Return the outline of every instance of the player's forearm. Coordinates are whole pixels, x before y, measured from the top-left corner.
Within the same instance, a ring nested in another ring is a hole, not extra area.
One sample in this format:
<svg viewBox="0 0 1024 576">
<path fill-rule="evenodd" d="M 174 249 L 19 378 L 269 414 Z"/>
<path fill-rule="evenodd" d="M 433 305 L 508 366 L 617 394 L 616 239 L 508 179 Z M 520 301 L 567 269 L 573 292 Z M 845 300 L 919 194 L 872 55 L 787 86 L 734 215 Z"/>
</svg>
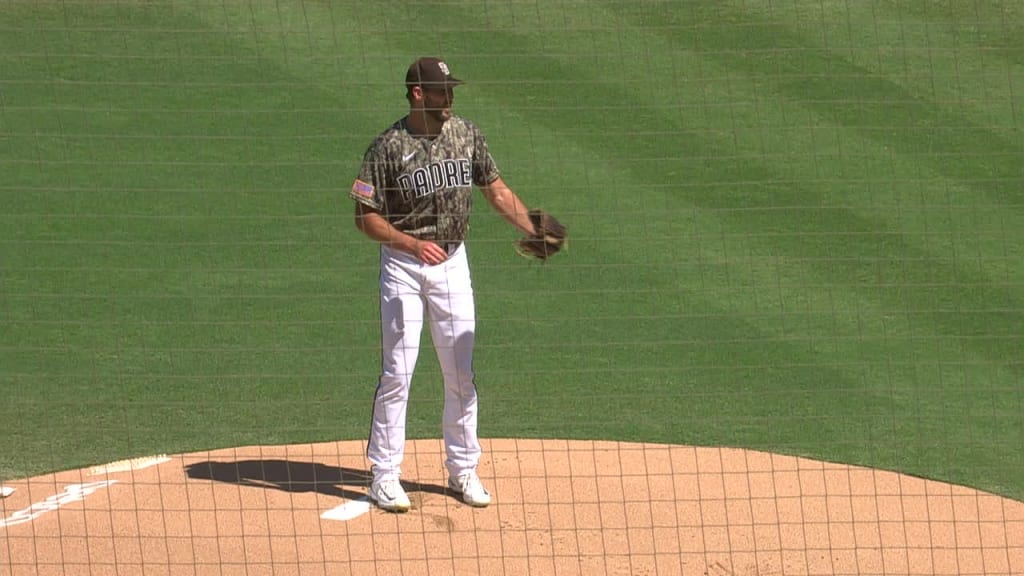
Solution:
<svg viewBox="0 0 1024 576">
<path fill-rule="evenodd" d="M 499 178 L 484 190 L 485 196 L 497 212 L 508 222 L 524 233 L 533 234 L 533 226 L 528 216 L 528 209 L 518 196 Z"/>
<path fill-rule="evenodd" d="M 370 212 L 365 212 L 356 216 L 356 227 L 370 238 L 378 242 L 409 253 L 414 253 L 417 239 L 400 231 L 378 214 Z"/>
</svg>

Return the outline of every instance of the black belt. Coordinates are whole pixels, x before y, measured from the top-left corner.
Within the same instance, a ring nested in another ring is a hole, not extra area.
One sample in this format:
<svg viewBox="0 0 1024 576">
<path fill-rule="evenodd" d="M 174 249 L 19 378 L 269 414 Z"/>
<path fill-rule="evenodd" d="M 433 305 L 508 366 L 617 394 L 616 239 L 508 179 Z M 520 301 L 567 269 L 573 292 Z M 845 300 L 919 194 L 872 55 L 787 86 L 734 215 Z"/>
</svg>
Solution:
<svg viewBox="0 0 1024 576">
<path fill-rule="evenodd" d="M 456 250 L 461 246 L 462 242 L 451 242 L 447 243 L 441 244 L 441 246 L 446 252 L 449 256 L 453 255 Z"/>
</svg>

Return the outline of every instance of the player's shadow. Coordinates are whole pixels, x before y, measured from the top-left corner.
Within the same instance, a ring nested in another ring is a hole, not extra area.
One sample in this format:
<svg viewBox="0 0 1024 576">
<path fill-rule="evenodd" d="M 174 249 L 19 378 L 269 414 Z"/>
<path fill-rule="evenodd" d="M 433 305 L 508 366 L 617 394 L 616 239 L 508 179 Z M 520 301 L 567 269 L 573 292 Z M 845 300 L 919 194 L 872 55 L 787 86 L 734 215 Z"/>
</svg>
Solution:
<svg viewBox="0 0 1024 576">
<path fill-rule="evenodd" d="M 232 461 L 204 461 L 185 466 L 187 477 L 194 479 L 203 479 L 246 486 L 267 488 L 296 493 L 312 492 L 330 496 L 353 500 L 365 497 L 373 476 L 368 471 L 350 468 L 333 466 L 310 462 L 269 459 Z M 447 490 L 441 486 L 402 481 L 403 486 L 410 492 L 422 492 L 445 495 Z M 359 487 L 355 491 L 350 487 Z"/>
</svg>

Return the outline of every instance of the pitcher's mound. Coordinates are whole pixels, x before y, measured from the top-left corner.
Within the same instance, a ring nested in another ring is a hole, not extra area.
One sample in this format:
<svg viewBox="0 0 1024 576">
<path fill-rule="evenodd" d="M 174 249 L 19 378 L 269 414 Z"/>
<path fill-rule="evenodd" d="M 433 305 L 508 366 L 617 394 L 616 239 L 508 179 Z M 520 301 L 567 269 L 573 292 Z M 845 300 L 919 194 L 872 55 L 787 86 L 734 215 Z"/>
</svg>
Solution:
<svg viewBox="0 0 1024 576">
<path fill-rule="evenodd" d="M 363 442 L 239 448 L 133 460 L 6 483 L 16 491 L 0 502 L 0 573 L 12 575 L 445 575 L 579 575 L 1024 574 L 1024 504 L 974 490 L 894 473 L 746 450 L 646 444 L 511 439 L 485 441 L 480 474 L 495 499 L 488 509 L 469 508 L 447 491 L 440 441 L 409 441 L 403 475 L 414 508 L 406 514 L 384 513 L 365 500 L 369 480 Z"/>
</svg>

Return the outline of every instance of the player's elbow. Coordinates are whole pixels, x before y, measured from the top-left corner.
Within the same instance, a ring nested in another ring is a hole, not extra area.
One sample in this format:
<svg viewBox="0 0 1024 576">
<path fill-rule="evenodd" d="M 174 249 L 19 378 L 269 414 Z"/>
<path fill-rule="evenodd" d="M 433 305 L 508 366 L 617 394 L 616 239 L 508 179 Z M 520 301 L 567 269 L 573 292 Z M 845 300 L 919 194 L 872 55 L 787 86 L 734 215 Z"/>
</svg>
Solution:
<svg viewBox="0 0 1024 576">
<path fill-rule="evenodd" d="M 360 231 L 365 233 L 368 225 L 368 221 L 369 211 L 365 209 L 362 205 L 357 205 L 354 214 L 354 223 L 356 228 Z"/>
<path fill-rule="evenodd" d="M 506 186 L 500 185 L 491 185 L 484 190 L 484 194 L 488 201 L 496 208 L 500 210 L 512 203 L 514 195 L 510 189 Z"/>
</svg>

